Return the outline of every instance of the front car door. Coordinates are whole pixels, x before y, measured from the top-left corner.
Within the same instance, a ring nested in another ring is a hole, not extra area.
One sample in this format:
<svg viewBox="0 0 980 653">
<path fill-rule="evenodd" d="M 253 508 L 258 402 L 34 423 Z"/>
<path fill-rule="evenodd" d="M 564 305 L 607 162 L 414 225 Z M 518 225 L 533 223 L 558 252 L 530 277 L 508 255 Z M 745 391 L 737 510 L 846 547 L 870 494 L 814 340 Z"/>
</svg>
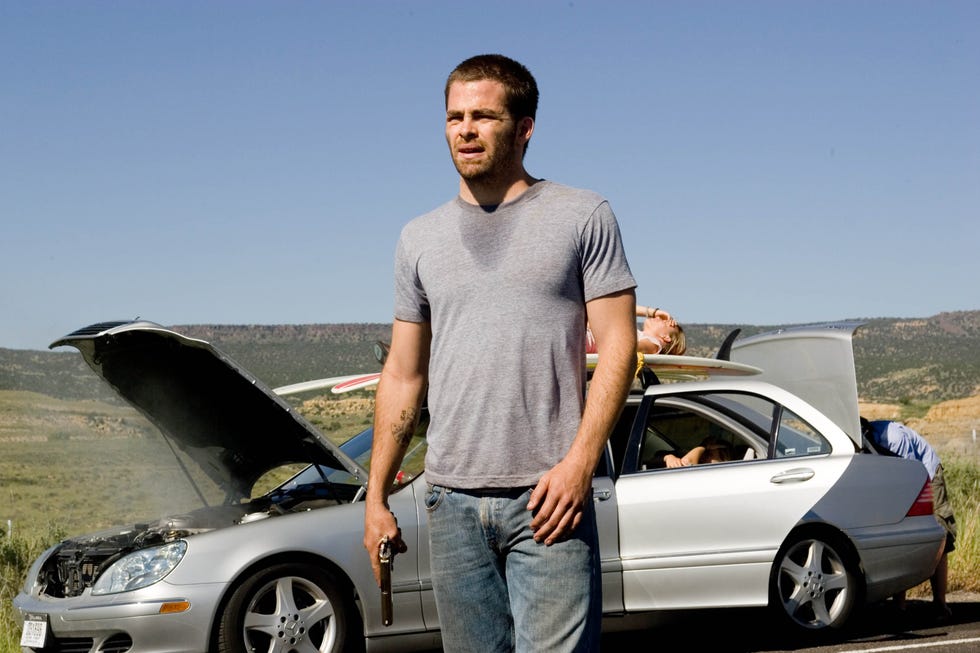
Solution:
<svg viewBox="0 0 980 653">
<path fill-rule="evenodd" d="M 629 612 L 657 609 L 763 605 L 767 603 L 769 573 L 775 554 L 789 532 L 837 480 L 848 463 L 849 455 L 833 455 L 831 443 L 804 419 L 808 407 L 798 402 L 795 411 L 771 397 L 785 394 L 767 384 L 746 384 L 757 391 L 732 391 L 714 382 L 650 387 L 645 396 L 624 457 L 622 471 L 616 485 L 625 610 Z M 728 447 L 728 461 L 677 468 L 665 467 L 665 454 L 680 455 L 707 440 Z"/>
</svg>

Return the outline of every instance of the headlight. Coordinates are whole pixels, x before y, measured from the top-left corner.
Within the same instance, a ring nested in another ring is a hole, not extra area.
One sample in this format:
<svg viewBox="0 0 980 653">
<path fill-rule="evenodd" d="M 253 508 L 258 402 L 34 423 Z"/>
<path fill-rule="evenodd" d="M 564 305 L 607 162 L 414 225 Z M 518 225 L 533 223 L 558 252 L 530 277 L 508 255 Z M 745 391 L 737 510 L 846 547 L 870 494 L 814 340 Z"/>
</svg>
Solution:
<svg viewBox="0 0 980 653">
<path fill-rule="evenodd" d="M 108 568 L 98 579 L 92 587 L 92 595 L 110 594 L 140 589 L 156 583 L 172 571 L 184 556 L 187 547 L 186 542 L 180 540 L 161 546 L 139 550 L 121 558 Z"/>
</svg>

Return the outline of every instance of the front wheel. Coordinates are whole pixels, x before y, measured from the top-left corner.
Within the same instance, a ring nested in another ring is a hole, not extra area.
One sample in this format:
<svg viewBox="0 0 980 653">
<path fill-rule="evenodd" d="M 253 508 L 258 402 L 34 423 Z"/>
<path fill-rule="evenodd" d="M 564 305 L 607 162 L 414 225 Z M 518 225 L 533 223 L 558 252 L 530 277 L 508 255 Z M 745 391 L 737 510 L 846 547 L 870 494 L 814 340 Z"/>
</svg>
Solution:
<svg viewBox="0 0 980 653">
<path fill-rule="evenodd" d="M 218 636 L 218 650 L 222 653 L 239 653 L 243 651 L 260 651 L 264 653 L 287 653 L 293 651 L 309 653 L 341 653 L 349 649 L 349 629 L 354 609 L 352 605 L 344 600 L 340 586 L 332 574 L 325 570 L 312 565 L 300 563 L 287 563 L 272 566 L 251 576 L 236 589 L 221 615 Z"/>
<path fill-rule="evenodd" d="M 856 604 L 859 587 L 858 575 L 845 548 L 831 538 L 818 537 L 799 537 L 784 544 L 777 555 L 770 584 L 770 606 L 778 611 L 793 625 L 811 632 L 842 628 L 852 614 Z"/>
</svg>

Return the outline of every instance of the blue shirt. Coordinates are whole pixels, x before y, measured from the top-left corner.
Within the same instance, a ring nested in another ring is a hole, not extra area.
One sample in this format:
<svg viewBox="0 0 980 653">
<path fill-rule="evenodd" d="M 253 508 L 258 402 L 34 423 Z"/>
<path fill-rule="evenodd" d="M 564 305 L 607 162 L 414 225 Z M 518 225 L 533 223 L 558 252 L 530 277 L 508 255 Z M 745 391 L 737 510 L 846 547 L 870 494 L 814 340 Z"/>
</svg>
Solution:
<svg viewBox="0 0 980 653">
<path fill-rule="evenodd" d="M 885 420 L 871 421 L 872 435 L 876 443 L 901 457 L 922 462 L 926 468 L 930 478 L 933 478 L 940 463 L 940 459 L 935 451 L 922 436 L 912 429 L 900 423 Z"/>
</svg>

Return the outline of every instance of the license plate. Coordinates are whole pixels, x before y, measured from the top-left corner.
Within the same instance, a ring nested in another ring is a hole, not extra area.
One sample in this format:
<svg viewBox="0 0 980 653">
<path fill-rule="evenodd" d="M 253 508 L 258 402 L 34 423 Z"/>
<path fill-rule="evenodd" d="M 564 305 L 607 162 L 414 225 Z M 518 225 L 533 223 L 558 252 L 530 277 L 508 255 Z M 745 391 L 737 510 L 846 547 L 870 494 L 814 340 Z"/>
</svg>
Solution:
<svg viewBox="0 0 980 653">
<path fill-rule="evenodd" d="M 38 648 L 44 648 L 48 630 L 48 624 L 47 615 L 27 614 L 23 626 L 23 630 L 20 645 L 25 647 Z"/>
</svg>

